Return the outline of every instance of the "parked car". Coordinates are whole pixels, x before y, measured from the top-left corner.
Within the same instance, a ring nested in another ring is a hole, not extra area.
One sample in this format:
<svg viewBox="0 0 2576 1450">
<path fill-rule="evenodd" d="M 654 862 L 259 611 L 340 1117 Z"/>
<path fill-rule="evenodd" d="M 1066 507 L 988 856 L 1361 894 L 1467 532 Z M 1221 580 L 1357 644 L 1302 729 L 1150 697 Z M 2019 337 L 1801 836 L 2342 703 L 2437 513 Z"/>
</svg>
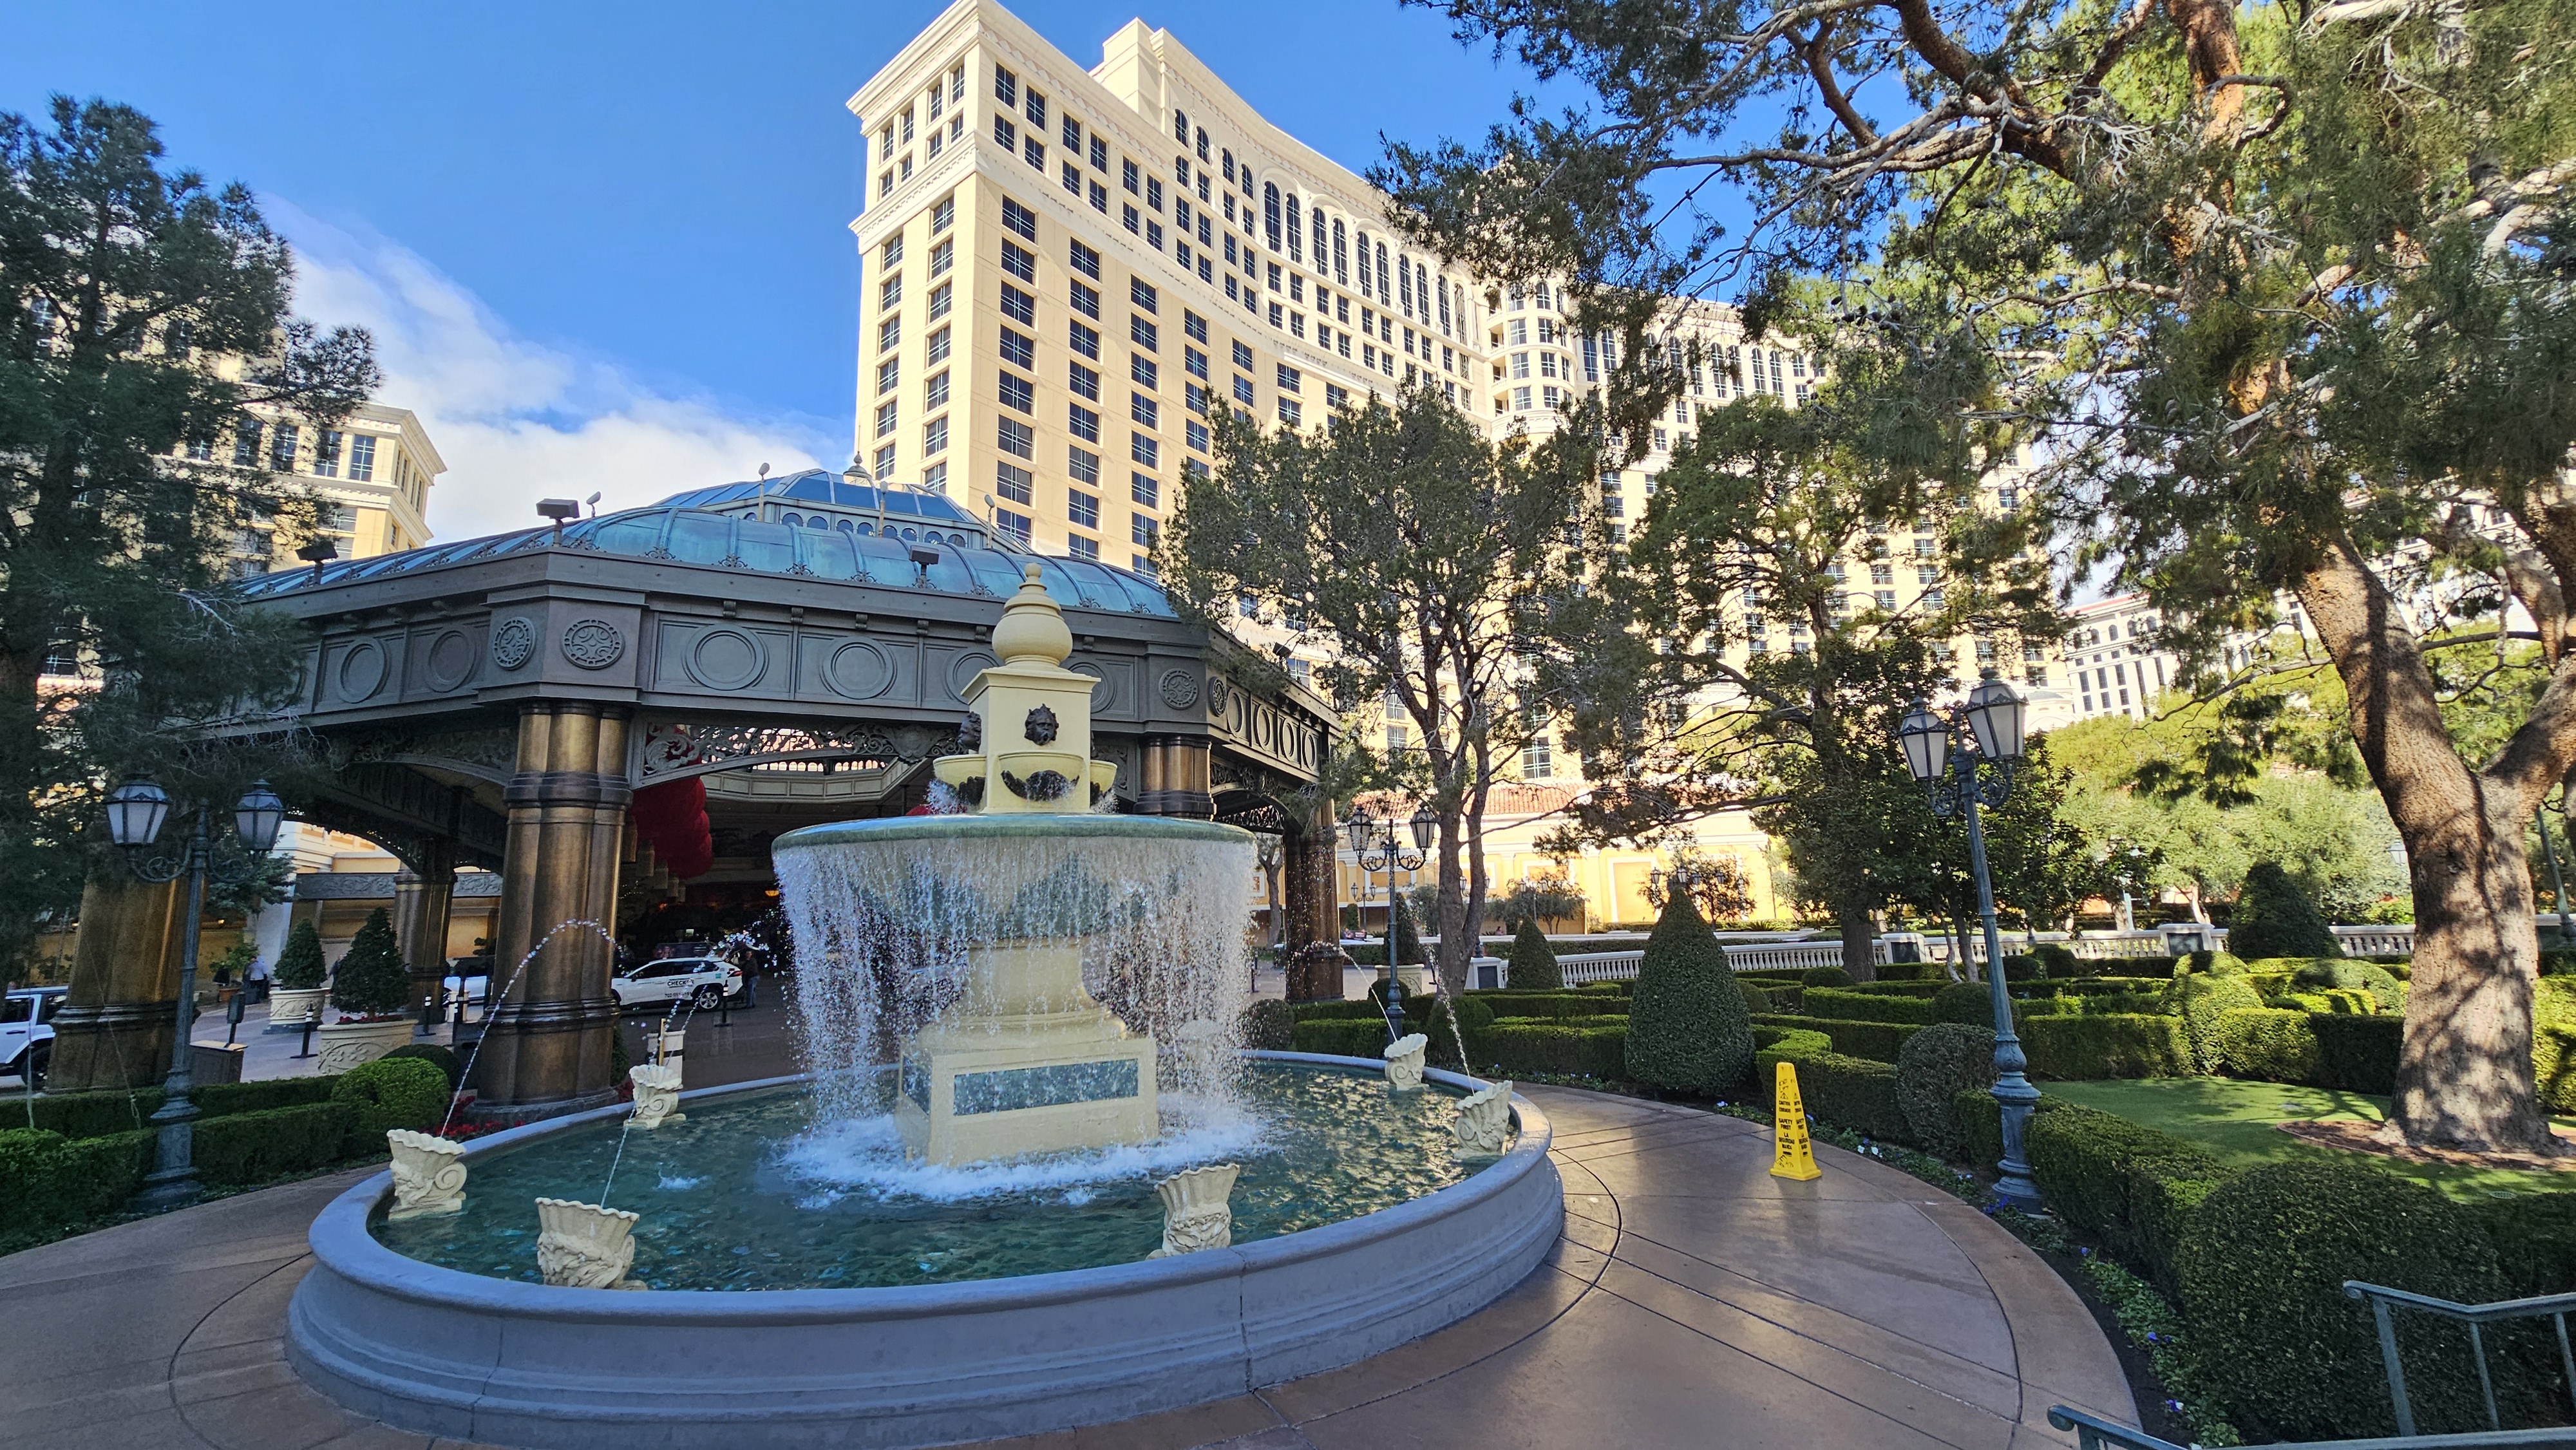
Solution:
<svg viewBox="0 0 2576 1450">
<path fill-rule="evenodd" d="M 7 1073 L 18 1076 L 29 1090 L 43 1090 L 55 1031 L 51 1021 L 67 1000 L 67 987 L 41 987 L 10 990 L 0 1005 L 0 1062 Z"/>
<path fill-rule="evenodd" d="M 712 957 L 666 958 L 645 963 L 613 977 L 611 988 L 620 1009 L 659 1006 L 688 1000 L 701 1010 L 715 1010 L 725 998 L 741 998 L 746 979 L 740 967 Z"/>
</svg>

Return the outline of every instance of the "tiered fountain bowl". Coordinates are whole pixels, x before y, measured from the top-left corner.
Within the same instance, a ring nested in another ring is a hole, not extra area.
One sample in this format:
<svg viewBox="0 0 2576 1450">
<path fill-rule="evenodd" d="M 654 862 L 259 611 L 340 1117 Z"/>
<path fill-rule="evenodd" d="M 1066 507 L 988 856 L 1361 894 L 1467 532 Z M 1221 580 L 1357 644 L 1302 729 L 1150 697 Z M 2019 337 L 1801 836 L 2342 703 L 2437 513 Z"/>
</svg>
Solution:
<svg viewBox="0 0 2576 1450">
<path fill-rule="evenodd" d="M 470 1144 L 463 1211 L 388 1219 L 389 1174 L 335 1200 L 311 1230 L 316 1262 L 290 1307 L 289 1353 L 306 1378 L 346 1406 L 422 1434 L 525 1447 L 919 1446 L 1069 1429 L 1226 1397 L 1356 1361 L 1456 1321 L 1520 1281 L 1557 1239 L 1563 1210 L 1544 1117 L 1520 1098 L 1500 1156 L 1461 1145 L 1492 1117 L 1477 1080 L 1434 1070 L 1423 1092 L 1394 1091 L 1371 1060 L 1237 1051 L 1252 848 L 1245 833 L 1210 823 L 1092 814 L 1115 771 L 1089 758 L 1089 678 L 1061 668 L 1071 637 L 1033 569 L 994 633 L 997 664 L 968 688 L 970 751 L 936 763 L 971 813 L 845 823 L 782 836 L 775 855 L 796 938 L 807 1075 L 683 1094 L 684 1114 L 642 1133 L 619 1107 L 526 1126 Z M 619 1288 L 568 1288 L 541 1282 L 537 1198 L 637 1214 Z M 1231 1185 L 1231 1241 L 1208 1249 L 1204 1198 Z M 1193 1231 L 1165 1236 L 1167 1206 L 1190 1202 Z"/>
</svg>

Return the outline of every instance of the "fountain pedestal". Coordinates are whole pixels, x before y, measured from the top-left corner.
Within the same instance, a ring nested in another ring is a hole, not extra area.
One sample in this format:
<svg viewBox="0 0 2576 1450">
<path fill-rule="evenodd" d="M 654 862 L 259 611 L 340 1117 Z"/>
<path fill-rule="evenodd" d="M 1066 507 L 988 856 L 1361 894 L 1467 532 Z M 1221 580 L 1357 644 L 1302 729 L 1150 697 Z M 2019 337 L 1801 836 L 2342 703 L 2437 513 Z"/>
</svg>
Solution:
<svg viewBox="0 0 2576 1450">
<path fill-rule="evenodd" d="M 1154 1041 L 1134 1033 L 1081 989 L 1079 949 L 1071 945 L 1021 944 L 992 947 L 975 965 L 973 997 L 949 1020 L 915 1034 L 904 1046 L 896 1116 L 909 1155 L 943 1165 L 1152 1140 L 1158 1132 Z"/>
</svg>

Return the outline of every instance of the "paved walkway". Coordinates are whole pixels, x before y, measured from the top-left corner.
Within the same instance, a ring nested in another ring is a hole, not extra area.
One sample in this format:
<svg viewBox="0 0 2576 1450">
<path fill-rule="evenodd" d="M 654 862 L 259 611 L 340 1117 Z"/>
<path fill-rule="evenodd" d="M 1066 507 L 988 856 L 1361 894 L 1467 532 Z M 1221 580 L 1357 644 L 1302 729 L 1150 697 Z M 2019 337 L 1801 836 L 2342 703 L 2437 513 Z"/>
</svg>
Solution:
<svg viewBox="0 0 2576 1450">
<path fill-rule="evenodd" d="M 1882 1165 L 1826 1147 L 1824 1179 L 1802 1185 L 1769 1178 L 1769 1134 L 1743 1121 L 1592 1093 L 1531 1088 L 1554 1121 L 1569 1210 L 1565 1237 L 1544 1268 L 1481 1314 L 1363 1364 L 1196 1409 L 1011 1444 L 1030 1450 L 1171 1450 L 1210 1445 L 1232 1450 L 1505 1450 L 1580 1446 L 2012 1450 L 2072 1443 L 2044 1424 L 2051 1403 L 2070 1403 L 2133 1422 L 2133 1406 L 2113 1354 L 2082 1305 L 2047 1266 L 1975 1210 Z M 356 1419 L 304 1387 L 282 1360 L 285 1305 L 305 1266 L 303 1230 L 322 1204 L 361 1175 L 345 1174 L 255 1193 L 0 1259 L 0 1450 L 78 1445 L 86 1450 L 468 1450 Z"/>
</svg>

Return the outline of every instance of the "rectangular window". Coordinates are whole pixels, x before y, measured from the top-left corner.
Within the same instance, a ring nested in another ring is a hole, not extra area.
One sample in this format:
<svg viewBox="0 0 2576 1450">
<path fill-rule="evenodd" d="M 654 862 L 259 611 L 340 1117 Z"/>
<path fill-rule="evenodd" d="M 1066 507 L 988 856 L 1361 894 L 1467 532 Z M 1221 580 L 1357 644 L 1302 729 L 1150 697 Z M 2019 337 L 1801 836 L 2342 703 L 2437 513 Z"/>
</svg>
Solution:
<svg viewBox="0 0 2576 1450">
<path fill-rule="evenodd" d="M 1079 363 L 1070 363 L 1069 368 L 1069 388 L 1075 395 L 1097 401 L 1099 394 L 1099 373 Z"/>
<path fill-rule="evenodd" d="M 1210 391 L 1199 384 L 1184 380 L 1184 400 L 1187 411 L 1204 415 L 1208 412 L 1211 400 Z"/>
<path fill-rule="evenodd" d="M 924 425 L 922 451 L 926 457 L 944 451 L 948 440 L 948 419 L 944 415 Z"/>
<path fill-rule="evenodd" d="M 941 328 L 932 334 L 928 340 L 925 362 L 934 365 L 944 360 L 949 356 L 951 335 L 950 328 Z"/>
<path fill-rule="evenodd" d="M 1063 188 L 1077 198 L 1082 195 L 1083 179 L 1082 174 L 1074 162 L 1068 161 L 1061 164 L 1060 178 Z"/>
<path fill-rule="evenodd" d="M 1035 309 L 1033 296 L 1005 282 L 1001 287 L 1001 310 L 1004 316 L 1024 326 L 1034 326 Z"/>
<path fill-rule="evenodd" d="M 1001 497 L 1020 504 L 1030 504 L 1033 499 L 1033 476 L 1029 470 L 1006 462 L 997 464 L 996 491 Z"/>
<path fill-rule="evenodd" d="M 1142 433 L 1131 433 L 1131 460 L 1150 469 L 1159 466 L 1159 441 L 1150 436 Z"/>
<path fill-rule="evenodd" d="M 1097 455 L 1079 448 L 1070 448 L 1068 452 L 1068 474 L 1073 480 L 1095 488 L 1099 486 L 1100 472 L 1100 463 Z"/>
<path fill-rule="evenodd" d="M 1158 311 L 1158 290 L 1141 279 L 1131 277 L 1131 303 L 1149 314 Z"/>
<path fill-rule="evenodd" d="M 1100 254 L 1077 239 L 1069 242 L 1068 261 L 1073 269 L 1096 280 L 1100 278 Z"/>
<path fill-rule="evenodd" d="M 1121 158 L 1120 177 L 1122 189 L 1131 194 L 1140 192 L 1140 171 L 1137 162 Z"/>
<path fill-rule="evenodd" d="M 1158 427 L 1159 404 L 1157 400 L 1141 393 L 1131 393 L 1131 420 L 1146 427 Z"/>
<path fill-rule="evenodd" d="M 1034 369 L 1036 345 L 1034 339 L 1008 328 L 1001 328 L 1000 332 L 999 351 L 1003 361 L 1019 367 Z"/>
<path fill-rule="evenodd" d="M 953 267 L 954 251 L 954 240 L 949 238 L 935 245 L 930 255 L 930 274 L 935 278 L 944 274 Z"/>
<path fill-rule="evenodd" d="M 898 422 L 899 400 L 889 400 L 878 407 L 875 416 L 875 436 L 881 438 L 893 432 Z"/>
<path fill-rule="evenodd" d="M 1254 385 L 1250 379 L 1237 374 L 1233 379 L 1232 390 L 1237 401 L 1248 406 L 1254 402 Z"/>
<path fill-rule="evenodd" d="M 373 477 L 376 439 L 367 435 L 356 435 L 349 442 L 348 478 L 357 481 L 371 481 Z"/>
<path fill-rule="evenodd" d="M 1276 366 L 1277 385 L 1281 390 L 1292 393 L 1302 393 L 1302 375 L 1300 370 L 1282 363 Z"/>
<path fill-rule="evenodd" d="M 898 274 L 885 278 L 880 289 L 880 311 L 891 311 L 899 305 L 902 299 L 902 276 Z"/>
<path fill-rule="evenodd" d="M 953 298 L 953 283 L 943 283 L 934 288 L 929 295 L 928 318 L 933 321 L 943 317 L 951 310 Z"/>
<path fill-rule="evenodd" d="M 1184 354 L 1185 370 L 1192 375 L 1204 380 L 1209 377 L 1209 368 L 1207 356 L 1195 348 L 1185 347 Z M 1197 335 L 1204 341 L 1204 330 Z"/>
<path fill-rule="evenodd" d="M 1195 420 L 1185 420 L 1185 434 L 1187 446 L 1195 451 L 1206 452 L 1210 450 L 1210 431 L 1206 425 Z"/>
<path fill-rule="evenodd" d="M 1088 142 L 1088 160 L 1091 168 L 1105 173 L 1108 168 L 1108 152 L 1105 139 L 1095 133 Z"/>
<path fill-rule="evenodd" d="M 1069 112 L 1062 117 L 1060 135 L 1061 142 L 1068 150 L 1073 151 L 1078 159 L 1083 142 L 1083 124 Z"/>
<path fill-rule="evenodd" d="M 1105 215 L 1108 210 L 1108 192 L 1101 183 L 1094 181 L 1087 184 L 1087 203 L 1095 210 Z"/>
<path fill-rule="evenodd" d="M 1149 388 L 1158 388 L 1158 367 L 1155 362 L 1142 356 L 1136 356 L 1131 359 L 1131 379 L 1137 383 Z"/>
<path fill-rule="evenodd" d="M 1159 484 L 1157 480 L 1143 473 L 1131 473 L 1131 498 L 1135 503 L 1151 508 L 1159 508 Z"/>
<path fill-rule="evenodd" d="M 1007 154 L 1018 150 L 1018 129 L 1010 117 L 996 114 L 993 119 L 992 133 L 996 144 Z"/>
<path fill-rule="evenodd" d="M 340 456 L 345 435 L 339 430 L 320 430 L 317 435 L 313 473 L 327 477 L 337 476 Z"/>
<path fill-rule="evenodd" d="M 1026 92 L 1023 110 L 1032 125 L 1041 128 L 1047 123 L 1048 103 L 1045 96 L 1032 89 Z"/>
<path fill-rule="evenodd" d="M 1163 205 L 1163 187 L 1160 179 L 1148 177 L 1145 183 L 1146 204 L 1149 210 L 1160 212 Z"/>
<path fill-rule="evenodd" d="M 876 384 L 876 391 L 881 394 L 894 388 L 899 382 L 899 358 L 890 358 L 881 363 L 877 371 Z"/>
<path fill-rule="evenodd" d="M 997 509 L 995 515 L 998 527 L 1026 544 L 1033 537 L 1033 521 L 1029 516 L 1007 509 Z"/>
<path fill-rule="evenodd" d="M 1131 569 L 1135 572 L 1149 578 L 1159 577 L 1157 568 L 1149 555 L 1131 555 Z"/>
<path fill-rule="evenodd" d="M 1044 145 L 1033 135 L 1026 138 L 1023 143 L 1023 156 L 1027 163 L 1042 174 L 1045 168 L 1046 161 Z"/>
<path fill-rule="evenodd" d="M 902 261 L 904 254 L 904 239 L 900 234 L 884 242 L 881 249 L 880 260 L 881 269 L 891 269 Z"/>
<path fill-rule="evenodd" d="M 1300 402 L 1283 396 L 1277 400 L 1277 415 L 1281 423 L 1294 427 L 1301 425 L 1302 411 Z"/>
<path fill-rule="evenodd" d="M 1068 555 L 1094 562 L 1100 558 L 1100 547 L 1098 541 L 1079 535 L 1071 535 L 1066 539 Z"/>
<path fill-rule="evenodd" d="M 995 69 L 995 98 L 1006 105 L 1016 105 L 1018 81 L 1015 73 L 996 64 Z"/>
<path fill-rule="evenodd" d="M 1003 405 L 1018 411 L 1034 412 L 1034 385 L 1031 381 L 1003 371 L 997 375 L 997 394 Z"/>
<path fill-rule="evenodd" d="M 1030 425 L 1007 417 L 998 418 L 997 443 L 1003 452 L 1022 458 L 1034 458 L 1034 430 Z"/>
<path fill-rule="evenodd" d="M 1326 405 L 1330 408 L 1339 409 L 1349 406 L 1349 390 L 1335 384 L 1327 383 L 1324 388 Z"/>
<path fill-rule="evenodd" d="M 1068 430 L 1076 437 L 1089 442 L 1099 442 L 1099 413 L 1078 404 L 1071 404 L 1069 408 Z"/>
<path fill-rule="evenodd" d="M 1003 224 L 1006 230 L 1016 233 L 1025 240 L 1034 243 L 1037 239 L 1036 217 L 1033 211 L 1013 199 L 1006 197 L 1002 201 Z"/>
<path fill-rule="evenodd" d="M 1001 266 L 1006 273 L 1027 282 L 1035 283 L 1035 254 L 1006 239 L 1001 243 Z"/>
<path fill-rule="evenodd" d="M 1099 335 L 1097 331 L 1078 321 L 1070 322 L 1069 343 L 1072 350 L 1084 356 L 1099 358 Z"/>
<path fill-rule="evenodd" d="M 291 472 L 296 468 L 300 431 L 297 424 L 280 422 L 274 425 L 271 433 L 270 454 L 270 467 L 276 471 Z"/>
<path fill-rule="evenodd" d="M 1141 214 L 1133 204 L 1121 204 L 1121 218 L 1123 227 L 1132 233 L 1139 233 L 1141 229 Z"/>
<path fill-rule="evenodd" d="M 1155 547 L 1159 538 L 1159 522 L 1147 515 L 1133 514 L 1131 518 L 1131 541 L 1136 547 L 1149 548 Z"/>
<path fill-rule="evenodd" d="M 1099 525 L 1099 501 L 1096 496 L 1082 491 L 1068 489 L 1068 520 L 1074 525 L 1089 529 L 1097 529 Z"/>
<path fill-rule="evenodd" d="M 1079 281 L 1074 281 L 1070 284 L 1070 301 L 1075 310 L 1096 319 L 1100 316 L 1100 297 L 1097 290 Z"/>
<path fill-rule="evenodd" d="M 930 378 L 925 389 L 925 411 L 935 410 L 945 405 L 949 395 L 949 374 L 944 371 Z"/>
<path fill-rule="evenodd" d="M 931 211 L 931 219 L 932 231 L 934 235 L 945 230 L 953 224 L 955 203 L 952 197 L 943 199 L 934 205 Z"/>
<path fill-rule="evenodd" d="M 1158 351 L 1158 330 L 1155 324 L 1142 317 L 1131 316 L 1131 343 L 1150 351 Z"/>
</svg>

